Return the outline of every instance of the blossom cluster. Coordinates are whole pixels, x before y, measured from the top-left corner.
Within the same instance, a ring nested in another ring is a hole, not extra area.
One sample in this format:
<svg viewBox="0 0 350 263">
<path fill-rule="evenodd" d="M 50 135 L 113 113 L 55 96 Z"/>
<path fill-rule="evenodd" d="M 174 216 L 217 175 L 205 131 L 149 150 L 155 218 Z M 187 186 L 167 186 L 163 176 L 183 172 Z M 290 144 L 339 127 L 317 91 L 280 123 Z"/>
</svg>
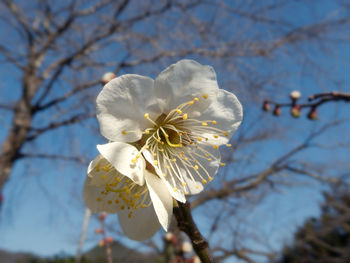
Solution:
<svg viewBox="0 0 350 263">
<path fill-rule="evenodd" d="M 166 231 L 172 217 L 173 199 L 185 203 L 187 196 L 200 193 L 208 183 L 212 181 L 220 166 L 225 166 L 220 157 L 219 146 L 231 147 L 229 140 L 242 121 L 242 107 L 235 95 L 218 87 L 216 74 L 212 67 L 202 65 L 192 60 L 182 60 L 163 70 L 155 80 L 148 77 L 132 74 L 123 75 L 113 79 L 106 84 L 98 96 L 96 101 L 98 118 L 101 134 L 110 142 L 96 146 L 100 154 L 90 163 L 83 193 L 85 203 L 92 212 L 105 211 L 109 213 L 117 213 L 121 227 L 128 237 L 135 240 L 144 240 L 153 236 L 161 225 Z"/>
</svg>

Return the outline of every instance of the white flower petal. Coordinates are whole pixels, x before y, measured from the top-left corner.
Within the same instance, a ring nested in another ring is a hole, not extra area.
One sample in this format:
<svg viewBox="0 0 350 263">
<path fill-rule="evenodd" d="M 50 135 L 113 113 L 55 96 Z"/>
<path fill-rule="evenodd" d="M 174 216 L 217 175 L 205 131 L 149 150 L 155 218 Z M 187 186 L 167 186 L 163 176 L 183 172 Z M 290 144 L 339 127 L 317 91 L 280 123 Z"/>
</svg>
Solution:
<svg viewBox="0 0 350 263">
<path fill-rule="evenodd" d="M 154 165 L 154 159 L 152 155 L 148 150 L 147 152 L 147 150 L 143 152 L 143 154 L 148 163 L 152 166 L 165 184 L 168 190 L 173 197 L 174 198 L 179 201 L 183 203 L 186 203 L 185 192 L 182 188 L 182 184 L 178 181 L 174 181 L 176 182 L 174 184 L 171 180 L 170 182 L 170 177 L 166 178 L 162 175 L 166 174 L 162 171 L 165 171 L 164 165 Z M 162 168 L 163 170 L 159 169 Z M 176 191 L 173 190 L 176 189 Z"/>
<path fill-rule="evenodd" d="M 103 191 L 105 187 L 98 187 L 94 185 L 91 184 L 91 178 L 87 176 L 85 183 L 84 182 L 83 194 L 83 198 L 87 207 L 91 210 L 92 213 L 102 212 L 104 211 L 110 213 L 115 213 L 119 210 L 117 204 L 116 206 L 114 202 L 109 202 L 109 200 L 114 200 L 116 196 L 116 193 L 110 193 L 107 195 L 101 195 L 101 191 Z"/>
<path fill-rule="evenodd" d="M 144 174 L 145 166 L 145 162 L 142 157 L 136 158 L 138 151 L 135 147 L 129 144 L 121 142 L 114 142 L 101 145 L 97 145 L 97 149 L 103 157 L 107 159 L 108 162 L 114 166 L 117 171 L 124 175 L 128 177 L 136 183 L 140 185 L 143 185 L 145 181 Z M 131 163 L 133 158 L 137 159 L 135 163 Z"/>
<path fill-rule="evenodd" d="M 153 80 L 150 78 L 138 75 L 128 74 L 114 79 L 107 83 L 96 99 L 97 109 L 97 117 L 100 125 L 100 129 L 103 136 L 112 141 L 132 142 L 140 139 L 142 135 L 142 130 L 148 127 L 149 123 L 144 117 L 144 115 L 147 111 L 150 115 L 160 111 L 155 102 L 153 91 Z M 123 131 L 128 132 L 123 134 Z"/>
<path fill-rule="evenodd" d="M 181 60 L 175 64 L 171 65 L 159 74 L 154 83 L 154 92 L 163 113 L 167 113 L 181 104 L 193 100 L 196 96 L 199 100 L 192 106 L 195 106 L 191 108 L 201 111 L 208 107 L 212 99 L 215 98 L 218 87 L 216 78 L 216 74 L 213 68 L 209 66 L 204 66 L 192 60 Z M 206 99 L 203 98 L 204 95 Z"/>
<path fill-rule="evenodd" d="M 152 202 L 155 211 L 157 215 L 159 221 L 166 232 L 167 230 L 172 218 L 173 204 L 173 200 L 171 195 L 167 189 L 165 184 L 163 182 L 158 176 L 147 171 L 145 171 L 145 175 L 146 181 Z"/>
<path fill-rule="evenodd" d="M 226 132 L 227 134 L 218 133 L 218 138 L 214 138 L 212 133 L 203 133 L 202 136 L 208 139 L 207 143 L 219 145 L 227 143 L 237 129 L 241 123 L 243 118 L 243 109 L 241 104 L 235 95 L 225 90 L 220 89 L 217 94 L 217 99 L 213 101 L 206 111 L 203 112 L 199 118 L 201 120 L 208 120 L 217 121 L 214 127 Z"/>
<path fill-rule="evenodd" d="M 100 155 L 99 155 L 95 157 L 93 161 L 90 162 L 87 170 L 88 176 L 90 173 L 102 159 L 103 157 Z"/>
<path fill-rule="evenodd" d="M 119 221 L 123 231 L 128 238 L 138 241 L 142 241 L 146 240 L 150 238 L 159 230 L 160 226 L 158 219 L 153 206 L 149 206 L 145 208 L 140 208 L 136 210 L 133 210 L 133 213 L 131 217 L 129 217 L 129 210 L 124 210 L 119 212 L 118 215 Z"/>
</svg>

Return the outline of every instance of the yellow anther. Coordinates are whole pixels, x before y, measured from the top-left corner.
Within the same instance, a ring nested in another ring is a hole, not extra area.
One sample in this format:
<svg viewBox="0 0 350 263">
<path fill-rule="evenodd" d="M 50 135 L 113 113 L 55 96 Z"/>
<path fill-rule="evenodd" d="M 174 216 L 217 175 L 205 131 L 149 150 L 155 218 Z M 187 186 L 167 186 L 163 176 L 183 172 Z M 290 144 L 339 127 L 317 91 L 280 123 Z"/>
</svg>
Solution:
<svg viewBox="0 0 350 263">
<path fill-rule="evenodd" d="M 211 122 L 213 123 L 211 124 L 216 125 L 217 122 L 215 120 Z"/>
<path fill-rule="evenodd" d="M 145 134 L 149 134 L 150 132 L 151 131 L 147 130 L 146 129 Z"/>
<path fill-rule="evenodd" d="M 201 96 L 205 99 L 207 99 L 208 98 L 208 94 L 204 94 Z"/>
<path fill-rule="evenodd" d="M 119 200 L 116 199 L 115 202 L 117 205 L 119 202 Z"/>
<path fill-rule="evenodd" d="M 209 161 L 212 161 L 212 159 L 210 158 L 206 159 Z"/>
<path fill-rule="evenodd" d="M 157 155 L 157 153 L 153 153 L 153 156 L 156 157 Z"/>
<path fill-rule="evenodd" d="M 132 212 L 129 212 L 128 217 L 129 218 L 133 217 L 132 216 Z"/>
<path fill-rule="evenodd" d="M 191 107 L 194 103 L 194 101 L 191 101 L 188 103 Z"/>
<path fill-rule="evenodd" d="M 144 204 L 141 205 L 142 208 L 146 208 L 148 206 Z"/>
<path fill-rule="evenodd" d="M 108 200 L 108 202 L 107 200 L 108 204 L 112 204 L 112 200 Z"/>
<path fill-rule="evenodd" d="M 179 115 L 180 114 L 183 112 L 179 109 L 176 109 L 176 111 Z"/>
<path fill-rule="evenodd" d="M 166 174 L 164 173 L 161 175 L 164 177 L 166 177 Z"/>
<path fill-rule="evenodd" d="M 197 189 L 200 187 L 197 185 L 194 187 Z"/>
<path fill-rule="evenodd" d="M 123 205 L 119 208 L 122 210 L 126 209 L 125 208 L 125 206 Z"/>
<path fill-rule="evenodd" d="M 173 189 L 175 193 L 178 189 L 176 187 L 173 188 Z"/>
<path fill-rule="evenodd" d="M 196 170 L 198 170 L 199 169 L 198 165 L 195 165 L 194 168 Z"/>
<path fill-rule="evenodd" d="M 149 145 L 146 145 L 145 148 L 148 149 L 149 149 Z"/>
<path fill-rule="evenodd" d="M 127 133 L 124 129 L 122 132 L 123 135 L 127 135 Z"/>
<path fill-rule="evenodd" d="M 188 161 L 188 157 L 183 158 L 186 160 L 184 161 Z"/>
<path fill-rule="evenodd" d="M 209 157 L 209 154 L 206 153 L 205 156 L 208 157 Z"/>
<path fill-rule="evenodd" d="M 165 167 L 168 169 L 170 169 L 170 166 L 168 165 Z"/>
<path fill-rule="evenodd" d="M 194 99 L 194 101 L 198 101 L 199 100 L 196 96 Z"/>
<path fill-rule="evenodd" d="M 134 164 L 136 164 L 137 160 L 138 159 L 134 158 L 130 161 Z"/>
<path fill-rule="evenodd" d="M 186 135 L 188 134 L 187 131 L 184 131 L 183 134 Z M 186 114 L 186 116 L 187 116 L 187 115 Z"/>
<path fill-rule="evenodd" d="M 227 147 L 231 147 L 233 145 L 229 144 L 226 144 Z"/>
<path fill-rule="evenodd" d="M 226 163 L 220 163 L 220 166 L 225 167 L 226 165 Z"/>
<path fill-rule="evenodd" d="M 208 126 L 207 122 L 202 122 L 202 126 Z"/>
<path fill-rule="evenodd" d="M 189 194 L 186 190 L 185 194 L 188 195 Z"/>
<path fill-rule="evenodd" d="M 106 179 L 106 175 L 102 175 L 101 177 L 103 181 L 104 180 Z"/>
<path fill-rule="evenodd" d="M 172 161 L 175 162 L 178 160 L 175 158 L 173 158 Z"/>
<path fill-rule="evenodd" d="M 220 137 L 217 135 L 213 135 L 213 137 L 217 139 L 218 138 Z"/>
<path fill-rule="evenodd" d="M 186 113 L 185 113 L 182 118 L 184 119 L 182 120 L 186 120 L 188 118 L 188 114 Z M 185 135 L 185 132 L 184 133 Z"/>
<path fill-rule="evenodd" d="M 127 187 L 124 188 L 126 194 L 130 195 L 128 194 L 130 194 L 130 189 Z"/>
<path fill-rule="evenodd" d="M 145 113 L 144 116 L 144 118 L 148 119 L 149 118 L 149 114 L 147 113 Z"/>
<path fill-rule="evenodd" d="M 202 138 L 201 137 L 197 137 L 198 142 L 199 141 L 202 141 Z"/>
<path fill-rule="evenodd" d="M 214 179 L 210 176 L 208 177 L 209 181 L 212 181 Z"/>
<path fill-rule="evenodd" d="M 202 182 L 204 184 L 208 183 L 207 182 L 207 180 L 203 179 Z"/>
<path fill-rule="evenodd" d="M 102 200 L 99 196 L 96 200 L 99 202 L 102 201 Z"/>
<path fill-rule="evenodd" d="M 153 164 L 157 166 L 158 165 L 158 161 L 156 159 L 155 161 L 154 159 Z"/>
<path fill-rule="evenodd" d="M 193 160 L 195 161 L 193 162 L 197 164 L 199 162 L 197 160 Z"/>
<path fill-rule="evenodd" d="M 187 185 L 186 182 L 183 182 L 182 185 L 185 186 Z"/>
<path fill-rule="evenodd" d="M 102 169 L 102 170 L 106 172 L 110 171 L 111 168 L 107 166 L 103 166 Z"/>
<path fill-rule="evenodd" d="M 219 146 L 217 145 L 213 145 L 213 148 L 216 150 L 218 150 Z"/>
<path fill-rule="evenodd" d="M 141 154 L 139 153 L 137 153 L 136 156 L 136 158 L 140 158 Z"/>
<path fill-rule="evenodd" d="M 228 132 L 224 131 L 225 132 L 221 132 L 226 136 L 228 136 Z"/>
</svg>

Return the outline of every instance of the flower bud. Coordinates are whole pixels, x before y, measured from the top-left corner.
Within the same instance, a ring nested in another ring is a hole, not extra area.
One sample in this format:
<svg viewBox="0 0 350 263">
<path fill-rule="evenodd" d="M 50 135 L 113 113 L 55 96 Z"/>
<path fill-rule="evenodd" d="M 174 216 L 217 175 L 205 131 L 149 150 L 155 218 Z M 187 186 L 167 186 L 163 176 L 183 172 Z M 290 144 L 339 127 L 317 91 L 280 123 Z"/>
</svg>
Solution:
<svg viewBox="0 0 350 263">
<path fill-rule="evenodd" d="M 178 243 L 176 236 L 171 232 L 167 232 L 164 237 L 164 239 L 168 242 L 174 244 L 172 245 L 177 245 L 177 241 Z"/>
<path fill-rule="evenodd" d="M 275 116 L 280 116 L 281 114 L 281 107 L 278 105 L 276 105 L 274 109 L 273 114 Z"/>
<path fill-rule="evenodd" d="M 99 218 L 100 221 L 104 221 L 107 215 L 107 213 L 106 212 L 102 212 Z"/>
<path fill-rule="evenodd" d="M 271 107 L 270 104 L 271 103 L 267 100 L 266 99 L 263 103 L 262 109 L 264 110 L 262 111 L 269 111 Z"/>
<path fill-rule="evenodd" d="M 173 238 L 174 234 L 171 232 L 167 232 L 164 237 L 165 240 L 168 241 L 169 241 Z"/>
<path fill-rule="evenodd" d="M 301 115 L 301 109 L 300 105 L 296 105 L 292 107 L 290 111 L 291 115 L 295 118 L 299 118 Z"/>
<path fill-rule="evenodd" d="M 98 245 L 99 247 L 103 247 L 105 245 L 105 241 L 104 240 L 100 240 L 102 241 L 99 241 Z"/>
<path fill-rule="evenodd" d="M 308 113 L 307 118 L 310 120 L 316 120 L 318 117 L 318 112 L 316 107 L 312 107 L 314 108 L 311 108 L 310 112 Z"/>
<path fill-rule="evenodd" d="M 104 85 L 108 83 L 110 81 L 116 77 L 116 75 L 115 74 L 111 72 L 108 72 L 104 74 L 101 79 L 101 84 Z"/>
<path fill-rule="evenodd" d="M 95 231 L 96 234 L 103 234 L 104 233 L 103 229 L 99 228 L 98 227 Z"/>
<path fill-rule="evenodd" d="M 190 243 L 186 241 L 182 243 L 181 247 L 181 251 L 184 253 L 188 253 L 192 252 L 193 248 L 191 244 L 192 243 Z"/>
<path fill-rule="evenodd" d="M 114 240 L 113 237 L 106 237 L 105 239 L 105 243 L 109 243 L 109 244 L 113 243 Z"/>
<path fill-rule="evenodd" d="M 299 91 L 295 90 L 291 92 L 290 95 L 291 100 L 295 101 L 299 99 L 301 97 L 301 93 Z"/>
</svg>

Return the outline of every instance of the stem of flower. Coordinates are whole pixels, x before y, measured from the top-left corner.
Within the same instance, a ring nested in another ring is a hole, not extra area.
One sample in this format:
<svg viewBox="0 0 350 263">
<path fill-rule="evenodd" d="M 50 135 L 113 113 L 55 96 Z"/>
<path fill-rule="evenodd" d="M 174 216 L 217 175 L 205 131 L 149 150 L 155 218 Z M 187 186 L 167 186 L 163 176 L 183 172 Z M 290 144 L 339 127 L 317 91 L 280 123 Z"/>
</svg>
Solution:
<svg viewBox="0 0 350 263">
<path fill-rule="evenodd" d="M 180 202 L 177 202 L 177 207 L 174 207 L 174 214 L 176 218 L 179 229 L 187 234 L 190 239 L 192 243 L 193 248 L 200 259 L 202 263 L 212 263 L 214 262 L 210 252 L 208 243 L 201 234 L 198 229 L 194 221 L 192 216 L 189 201 L 184 204 Z"/>
</svg>

